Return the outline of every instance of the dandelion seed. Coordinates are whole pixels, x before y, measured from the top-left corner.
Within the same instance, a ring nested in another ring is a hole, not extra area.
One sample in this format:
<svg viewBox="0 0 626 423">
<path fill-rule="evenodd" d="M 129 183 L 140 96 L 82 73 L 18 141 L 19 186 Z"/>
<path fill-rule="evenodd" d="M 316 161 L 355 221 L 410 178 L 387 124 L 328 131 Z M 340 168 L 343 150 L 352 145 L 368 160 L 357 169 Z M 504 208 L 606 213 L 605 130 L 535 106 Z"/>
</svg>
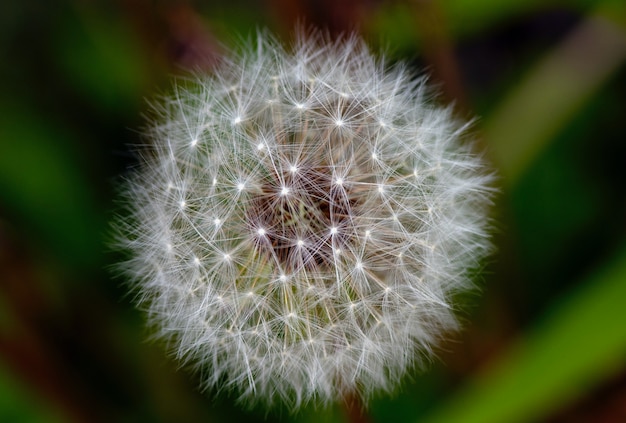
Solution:
<svg viewBox="0 0 626 423">
<path fill-rule="evenodd" d="M 406 372 L 428 361 L 440 338 L 457 326 L 450 297 L 471 286 L 468 274 L 489 251 L 487 208 L 492 190 L 482 161 L 462 139 L 464 123 L 454 120 L 449 109 L 436 106 L 423 80 L 412 77 L 403 66 L 391 67 L 375 58 L 357 37 L 327 44 L 323 36 L 301 37 L 291 50 L 262 34 L 256 44 L 222 62 L 213 75 L 196 75 L 197 81 L 177 87 L 175 100 L 163 107 L 151 133 L 153 148 L 126 187 L 125 199 L 131 214 L 117 219 L 118 243 L 131 257 L 121 266 L 132 280 L 142 307 L 178 357 L 198 370 L 206 387 L 234 389 L 245 403 L 285 404 L 293 410 L 309 402 L 325 404 L 355 395 L 365 401 L 380 391 L 392 391 Z M 310 101 L 294 101 L 294 93 L 306 93 Z M 190 140 L 189 134 L 203 134 Z"/>
</svg>

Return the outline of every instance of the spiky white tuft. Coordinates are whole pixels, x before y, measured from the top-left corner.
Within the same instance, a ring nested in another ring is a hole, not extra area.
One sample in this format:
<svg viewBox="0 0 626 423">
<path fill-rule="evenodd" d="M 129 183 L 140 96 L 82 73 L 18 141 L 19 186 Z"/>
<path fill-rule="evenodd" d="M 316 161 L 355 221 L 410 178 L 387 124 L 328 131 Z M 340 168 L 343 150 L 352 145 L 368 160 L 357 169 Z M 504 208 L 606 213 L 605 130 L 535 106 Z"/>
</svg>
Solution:
<svg viewBox="0 0 626 423">
<path fill-rule="evenodd" d="M 306 402 L 327 403 L 352 394 L 367 399 L 375 391 L 393 389 L 407 370 L 428 356 L 443 333 L 456 327 L 450 296 L 469 287 L 467 273 L 488 250 L 486 208 L 491 192 L 482 161 L 459 142 L 466 128 L 451 118 L 450 110 L 431 105 L 425 83 L 399 67 L 388 68 L 355 37 L 332 43 L 320 36 L 302 37 L 288 50 L 263 34 L 256 45 L 226 60 L 213 75 L 201 75 L 176 89 L 157 109 L 159 115 L 151 133 L 154 149 L 143 153 L 144 163 L 127 184 L 125 195 L 131 214 L 117 221 L 119 243 L 132 257 L 122 265 L 135 284 L 139 299 L 162 338 L 169 340 L 177 356 L 198 368 L 207 387 L 235 388 L 245 401 L 287 404 L 293 410 Z"/>
</svg>

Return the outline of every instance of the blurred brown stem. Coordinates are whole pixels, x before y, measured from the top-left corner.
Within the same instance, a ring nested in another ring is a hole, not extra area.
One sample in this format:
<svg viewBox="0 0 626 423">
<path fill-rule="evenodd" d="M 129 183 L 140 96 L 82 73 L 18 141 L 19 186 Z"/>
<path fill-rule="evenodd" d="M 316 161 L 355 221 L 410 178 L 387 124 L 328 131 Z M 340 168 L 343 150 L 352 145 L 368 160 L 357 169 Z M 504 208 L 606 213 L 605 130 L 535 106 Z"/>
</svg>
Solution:
<svg viewBox="0 0 626 423">
<path fill-rule="evenodd" d="M 461 110 L 467 110 L 467 101 L 453 46 L 448 33 L 445 17 L 438 2 L 430 0 L 413 0 L 411 4 L 416 25 L 415 30 L 422 41 L 421 49 L 427 62 L 431 65 L 434 79 L 441 84 L 441 90 L 447 100 L 454 101 Z"/>
</svg>

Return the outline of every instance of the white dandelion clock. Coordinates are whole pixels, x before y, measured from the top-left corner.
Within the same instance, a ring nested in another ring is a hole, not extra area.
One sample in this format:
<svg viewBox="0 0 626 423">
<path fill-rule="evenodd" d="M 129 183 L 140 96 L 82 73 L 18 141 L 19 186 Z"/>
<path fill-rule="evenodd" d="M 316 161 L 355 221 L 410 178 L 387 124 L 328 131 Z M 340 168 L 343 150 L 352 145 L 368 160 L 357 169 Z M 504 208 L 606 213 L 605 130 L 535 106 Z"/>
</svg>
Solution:
<svg viewBox="0 0 626 423">
<path fill-rule="evenodd" d="M 469 287 L 468 269 L 475 268 L 488 249 L 486 209 L 491 193 L 483 162 L 460 142 L 465 127 L 452 118 L 449 110 L 430 104 L 424 82 L 399 67 L 387 68 L 356 37 L 332 44 L 319 36 L 301 37 L 292 49 L 286 49 L 263 35 L 256 45 L 228 59 L 211 75 L 202 75 L 181 85 L 157 108 L 158 116 L 150 134 L 154 147 L 142 152 L 143 162 L 126 186 L 125 200 L 131 213 L 117 221 L 119 243 L 131 256 L 122 266 L 134 283 L 139 301 L 162 338 L 167 339 L 178 357 L 198 369 L 206 386 L 231 389 L 248 402 L 282 403 L 293 409 L 308 402 L 328 403 L 353 394 L 367 400 L 374 392 L 395 389 L 404 374 L 427 357 L 444 333 L 457 327 L 450 296 Z"/>
</svg>

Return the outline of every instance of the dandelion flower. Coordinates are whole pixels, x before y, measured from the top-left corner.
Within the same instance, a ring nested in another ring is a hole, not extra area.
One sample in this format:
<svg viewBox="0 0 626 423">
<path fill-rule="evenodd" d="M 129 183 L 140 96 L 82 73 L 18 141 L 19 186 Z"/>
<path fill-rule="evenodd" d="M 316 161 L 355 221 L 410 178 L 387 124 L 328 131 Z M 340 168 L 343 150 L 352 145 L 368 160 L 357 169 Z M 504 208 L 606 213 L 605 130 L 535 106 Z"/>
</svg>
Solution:
<svg viewBox="0 0 626 423">
<path fill-rule="evenodd" d="M 161 101 L 149 134 L 152 144 L 141 151 L 142 163 L 124 187 L 128 214 L 117 221 L 118 243 L 131 257 L 122 265 L 159 336 L 168 341 L 176 356 L 199 371 L 205 387 L 233 390 L 246 402 L 282 403 L 293 410 L 309 402 L 325 404 L 355 395 L 367 400 L 376 392 L 395 389 L 406 372 L 424 362 L 445 333 L 457 327 L 450 296 L 471 286 L 468 273 L 488 251 L 486 208 L 490 198 L 489 177 L 480 158 L 471 153 L 463 138 L 467 125 L 453 119 L 450 110 L 433 104 L 423 78 L 416 78 L 401 66 L 391 67 L 376 58 L 356 36 L 332 43 L 322 36 L 301 36 L 291 48 L 286 48 L 264 34 L 256 43 L 224 60 L 215 72 L 178 83 L 172 95 Z"/>
</svg>

